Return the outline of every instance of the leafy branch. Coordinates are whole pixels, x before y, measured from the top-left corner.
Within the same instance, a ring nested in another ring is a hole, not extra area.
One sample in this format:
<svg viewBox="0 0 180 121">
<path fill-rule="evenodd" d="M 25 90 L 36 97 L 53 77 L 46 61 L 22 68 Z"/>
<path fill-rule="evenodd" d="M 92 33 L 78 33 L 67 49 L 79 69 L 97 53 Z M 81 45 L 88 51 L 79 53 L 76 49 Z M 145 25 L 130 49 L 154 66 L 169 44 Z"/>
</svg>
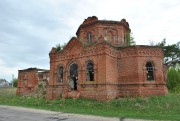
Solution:
<svg viewBox="0 0 180 121">
<path fill-rule="evenodd" d="M 62 51 L 65 47 L 67 44 L 67 43 L 62 44 L 64 45 L 58 44 L 57 44 L 55 48 L 57 52 L 58 51 Z"/>
</svg>

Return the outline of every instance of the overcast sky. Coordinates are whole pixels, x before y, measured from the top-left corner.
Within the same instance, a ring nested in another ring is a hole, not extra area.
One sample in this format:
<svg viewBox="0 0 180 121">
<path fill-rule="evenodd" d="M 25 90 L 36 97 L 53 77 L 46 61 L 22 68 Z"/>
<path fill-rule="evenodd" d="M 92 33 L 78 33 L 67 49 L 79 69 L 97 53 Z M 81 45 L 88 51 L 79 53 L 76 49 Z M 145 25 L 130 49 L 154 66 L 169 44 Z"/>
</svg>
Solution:
<svg viewBox="0 0 180 121">
<path fill-rule="evenodd" d="M 150 41 L 159 42 L 166 38 L 168 44 L 172 44 L 177 43 L 180 39 L 180 35 L 179 31 L 180 27 L 180 0 L 0 0 L 0 78 L 4 78 L 9 81 L 11 81 L 13 73 L 15 77 L 18 77 L 18 70 L 25 69 L 31 67 L 36 67 L 40 68 L 49 69 L 49 53 L 52 47 L 57 45 L 58 43 L 62 44 L 67 43 L 72 36 L 74 36 L 80 24 L 89 16 L 97 16 L 99 20 L 113 20 L 120 21 L 123 17 L 128 21 L 133 34 L 134 39 L 138 45 L 146 45 L 150 44 Z"/>
</svg>

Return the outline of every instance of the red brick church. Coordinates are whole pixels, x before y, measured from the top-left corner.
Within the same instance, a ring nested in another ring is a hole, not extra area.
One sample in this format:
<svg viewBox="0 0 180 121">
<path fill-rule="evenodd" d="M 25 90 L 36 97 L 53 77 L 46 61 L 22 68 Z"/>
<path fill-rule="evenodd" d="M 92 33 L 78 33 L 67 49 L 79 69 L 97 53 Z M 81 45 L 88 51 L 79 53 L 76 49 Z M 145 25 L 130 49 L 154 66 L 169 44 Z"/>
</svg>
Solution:
<svg viewBox="0 0 180 121">
<path fill-rule="evenodd" d="M 152 46 L 127 46 L 127 37 L 131 30 L 130 30 L 128 22 L 124 19 L 120 21 L 99 20 L 96 16 L 86 18 L 83 23 L 79 27 L 76 33 L 77 37 L 72 37 L 62 51 L 58 51 L 53 47 L 49 55 L 50 59 L 50 78 L 46 96 L 47 99 L 56 99 L 60 96 L 65 97 L 77 97 L 94 99 L 101 100 L 107 100 L 114 99 L 119 97 L 134 96 L 166 95 L 167 93 L 166 81 L 165 72 L 163 61 L 163 52 L 161 48 Z"/>
</svg>

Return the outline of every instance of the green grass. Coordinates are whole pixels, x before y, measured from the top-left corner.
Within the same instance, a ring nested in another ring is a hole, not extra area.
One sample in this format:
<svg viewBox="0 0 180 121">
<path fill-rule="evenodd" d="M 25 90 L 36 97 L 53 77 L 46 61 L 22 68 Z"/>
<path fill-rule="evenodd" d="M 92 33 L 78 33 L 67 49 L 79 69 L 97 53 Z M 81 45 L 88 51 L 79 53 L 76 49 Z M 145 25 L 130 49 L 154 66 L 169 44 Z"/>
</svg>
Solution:
<svg viewBox="0 0 180 121">
<path fill-rule="evenodd" d="M 136 118 L 141 119 L 162 120 L 180 120 L 180 95 L 178 94 L 172 94 L 172 93 L 165 96 L 157 96 L 142 98 L 144 97 L 132 98 L 122 98 L 107 102 L 101 102 L 93 100 L 83 99 L 61 99 L 52 101 L 41 99 L 37 99 L 30 97 L 16 97 L 12 95 L 6 96 L 4 96 L 0 95 L 0 105 L 10 105 L 28 107 L 57 111 L 59 111 L 69 113 L 73 113 L 86 114 L 102 116 L 111 117 L 119 117 Z"/>
<path fill-rule="evenodd" d="M 8 87 L 6 87 L 2 88 L 1 86 L 0 91 L 0 97 L 12 97 L 16 95 L 16 88 Z"/>
</svg>

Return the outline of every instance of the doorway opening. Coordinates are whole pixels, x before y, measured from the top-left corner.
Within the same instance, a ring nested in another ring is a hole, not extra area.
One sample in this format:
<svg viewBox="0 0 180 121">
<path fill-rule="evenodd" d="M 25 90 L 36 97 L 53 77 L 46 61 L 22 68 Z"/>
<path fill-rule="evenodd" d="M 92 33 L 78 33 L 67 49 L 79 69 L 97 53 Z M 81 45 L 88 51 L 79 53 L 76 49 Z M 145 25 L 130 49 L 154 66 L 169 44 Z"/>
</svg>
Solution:
<svg viewBox="0 0 180 121">
<path fill-rule="evenodd" d="M 72 63 L 74 64 L 70 65 L 70 73 L 69 71 L 70 75 L 69 77 L 70 79 L 70 86 L 71 90 L 77 90 L 77 86 L 78 76 L 78 65 L 76 63 Z"/>
</svg>

